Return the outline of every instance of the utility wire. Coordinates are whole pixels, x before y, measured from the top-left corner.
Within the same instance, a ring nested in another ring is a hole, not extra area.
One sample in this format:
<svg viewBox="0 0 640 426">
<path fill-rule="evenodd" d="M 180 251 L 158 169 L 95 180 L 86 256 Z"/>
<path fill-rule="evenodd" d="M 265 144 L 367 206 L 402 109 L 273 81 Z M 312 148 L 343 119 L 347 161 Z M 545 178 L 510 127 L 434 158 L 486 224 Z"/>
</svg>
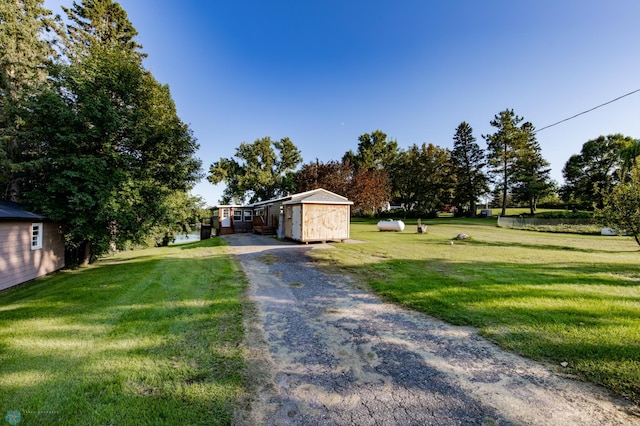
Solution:
<svg viewBox="0 0 640 426">
<path fill-rule="evenodd" d="M 614 99 L 582 112 L 568 118 L 559 121 L 536 130 L 535 134 L 536 133 L 562 123 L 573 119 L 577 117 L 585 114 L 612 103 L 617 101 L 625 97 L 629 96 L 638 92 L 640 92 L 640 89 L 638 89 L 618 97 Z"/>
</svg>

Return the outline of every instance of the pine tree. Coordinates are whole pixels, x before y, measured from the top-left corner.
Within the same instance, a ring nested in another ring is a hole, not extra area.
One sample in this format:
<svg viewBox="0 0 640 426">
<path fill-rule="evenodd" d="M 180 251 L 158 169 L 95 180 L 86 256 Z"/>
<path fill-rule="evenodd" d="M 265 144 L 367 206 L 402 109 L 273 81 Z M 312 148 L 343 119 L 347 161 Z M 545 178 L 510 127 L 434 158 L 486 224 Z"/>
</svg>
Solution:
<svg viewBox="0 0 640 426">
<path fill-rule="evenodd" d="M 517 161 L 525 146 L 527 139 L 527 134 L 519 127 L 519 123 L 523 121 L 523 118 L 516 115 L 512 109 L 506 109 L 494 117 L 490 124 L 497 129 L 495 133 L 488 135 L 482 135 L 487 142 L 487 149 L 488 163 L 490 167 L 490 173 L 496 177 L 497 181 L 496 183 L 502 192 L 502 199 L 501 214 L 503 217 L 506 213 L 507 200 L 511 187 L 511 180 L 516 169 Z"/>
<path fill-rule="evenodd" d="M 512 193 L 515 202 L 519 202 L 526 203 L 530 210 L 530 214 L 533 215 L 537 208 L 537 203 L 540 198 L 550 194 L 555 186 L 550 177 L 550 172 L 549 163 L 541 156 L 541 148 L 536 138 L 534 126 L 531 123 L 527 122 L 522 125 L 521 130 L 525 133 L 527 137 L 525 145 L 517 158 L 513 179 Z"/>
<path fill-rule="evenodd" d="M 25 113 L 25 101 L 35 94 L 39 87 L 45 82 L 47 75 L 47 66 L 53 53 L 51 42 L 46 39 L 46 33 L 52 23 L 51 12 L 43 7 L 43 0 L 3 0 L 0 5 L 0 184 L 4 185 L 4 191 L 0 195 L 15 201 L 19 201 L 21 190 L 20 181 L 11 170 L 21 160 L 24 149 L 22 142 L 28 138 L 22 117 Z"/>
<path fill-rule="evenodd" d="M 476 138 L 473 135 L 473 129 L 468 123 L 462 122 L 457 128 L 453 138 L 454 140 L 454 146 L 451 157 L 452 171 L 455 178 L 454 199 L 457 206 L 468 210 L 470 217 L 476 217 L 476 205 L 478 198 L 485 194 L 489 191 L 488 182 L 488 178 L 483 170 L 486 165 L 486 160 L 485 153 L 476 142 Z"/>
<path fill-rule="evenodd" d="M 62 7 L 70 21 L 61 35 L 65 40 L 65 47 L 64 52 L 68 57 L 86 56 L 91 49 L 97 47 L 105 49 L 115 49 L 140 59 L 148 56 L 141 51 L 142 47 L 136 40 L 138 32 L 129 20 L 126 12 L 118 3 L 111 0 L 85 0 L 78 4 L 75 0 L 71 8 Z"/>
</svg>

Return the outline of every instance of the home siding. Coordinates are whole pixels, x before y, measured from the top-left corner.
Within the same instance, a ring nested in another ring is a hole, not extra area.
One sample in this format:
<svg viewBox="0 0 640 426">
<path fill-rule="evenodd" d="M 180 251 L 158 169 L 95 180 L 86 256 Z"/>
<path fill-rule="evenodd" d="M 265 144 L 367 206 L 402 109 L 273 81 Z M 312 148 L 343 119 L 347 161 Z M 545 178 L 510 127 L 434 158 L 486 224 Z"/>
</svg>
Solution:
<svg viewBox="0 0 640 426">
<path fill-rule="evenodd" d="M 43 243 L 41 249 L 31 250 L 32 222 L 26 221 L 17 221 L 15 222 L 0 222 L 0 290 L 28 281 L 55 271 L 64 267 L 64 239 L 57 224 L 49 222 L 43 222 Z"/>
</svg>

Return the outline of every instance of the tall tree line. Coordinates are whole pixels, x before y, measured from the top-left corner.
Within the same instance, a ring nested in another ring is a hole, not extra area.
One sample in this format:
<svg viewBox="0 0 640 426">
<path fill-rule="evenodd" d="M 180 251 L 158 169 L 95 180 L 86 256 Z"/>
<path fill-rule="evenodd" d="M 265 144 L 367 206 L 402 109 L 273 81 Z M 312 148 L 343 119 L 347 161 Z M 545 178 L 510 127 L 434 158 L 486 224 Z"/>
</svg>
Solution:
<svg viewBox="0 0 640 426">
<path fill-rule="evenodd" d="M 110 0 L 85 0 L 65 9 L 68 24 L 52 20 L 51 12 L 42 7 L 42 0 L 12 1 L 0 5 L 0 41 L 16 47 L 3 50 L 1 61 L 0 149 L 1 173 L 5 196 L 64 224 L 71 262 L 87 262 L 110 249 L 120 247 L 129 242 L 141 242 L 151 237 L 162 238 L 189 221 L 182 212 L 196 210 L 200 202 L 186 194 L 200 177 L 201 162 L 195 156 L 198 145 L 190 129 L 179 118 L 168 86 L 159 83 L 143 65 L 144 54 L 136 40 L 137 32 L 119 4 Z"/>
<path fill-rule="evenodd" d="M 489 192 L 491 183 L 501 190 L 502 214 L 505 214 L 507 198 L 529 206 L 531 213 L 535 212 L 539 200 L 553 191 L 555 187 L 549 176 L 549 164 L 542 156 L 533 125 L 528 122 L 520 125 L 522 119 L 508 109 L 495 116 L 491 123 L 496 129 L 495 133 L 482 136 L 487 142 L 486 152 L 478 145 L 471 126 L 464 121 L 456 128 L 453 137 L 453 150 L 425 143 L 402 149 L 380 129 L 359 136 L 357 149 L 347 151 L 341 160 L 322 163 L 317 160 L 303 165 L 299 149 L 287 138 L 272 143 L 269 137 L 256 140 L 253 144 L 241 143 L 233 158 L 222 158 L 210 166 L 208 179 L 213 183 L 226 182 L 224 202 L 261 201 L 293 191 L 303 192 L 321 187 L 347 197 L 355 202 L 352 209 L 355 214 L 374 215 L 388 208 L 391 202 L 401 205 L 403 209 L 425 217 L 435 217 L 439 209 L 446 205 L 454 205 L 460 215 L 475 216 L 479 199 Z"/>
</svg>

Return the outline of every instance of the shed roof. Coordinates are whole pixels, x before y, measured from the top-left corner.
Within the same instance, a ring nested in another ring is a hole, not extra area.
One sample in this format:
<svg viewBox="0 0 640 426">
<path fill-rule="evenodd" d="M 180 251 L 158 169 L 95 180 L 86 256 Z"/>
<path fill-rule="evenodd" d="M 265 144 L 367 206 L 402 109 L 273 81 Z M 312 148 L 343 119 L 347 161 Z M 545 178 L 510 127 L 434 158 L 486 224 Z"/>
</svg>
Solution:
<svg viewBox="0 0 640 426">
<path fill-rule="evenodd" d="M 22 208 L 19 204 L 12 202 L 4 200 L 0 200 L 0 220 L 43 220 L 47 219 L 45 216 L 27 211 Z"/>
<path fill-rule="evenodd" d="M 290 200 L 283 203 L 287 205 L 294 204 L 339 204 L 350 205 L 354 203 L 350 201 L 347 198 L 321 188 L 303 193 L 293 195 Z"/>
<path fill-rule="evenodd" d="M 289 195 L 282 197 L 258 202 L 248 205 L 252 207 L 260 207 L 276 203 L 289 204 L 311 203 L 324 204 L 354 204 L 350 201 L 347 198 L 321 188 L 316 189 L 296 194 Z"/>
</svg>

